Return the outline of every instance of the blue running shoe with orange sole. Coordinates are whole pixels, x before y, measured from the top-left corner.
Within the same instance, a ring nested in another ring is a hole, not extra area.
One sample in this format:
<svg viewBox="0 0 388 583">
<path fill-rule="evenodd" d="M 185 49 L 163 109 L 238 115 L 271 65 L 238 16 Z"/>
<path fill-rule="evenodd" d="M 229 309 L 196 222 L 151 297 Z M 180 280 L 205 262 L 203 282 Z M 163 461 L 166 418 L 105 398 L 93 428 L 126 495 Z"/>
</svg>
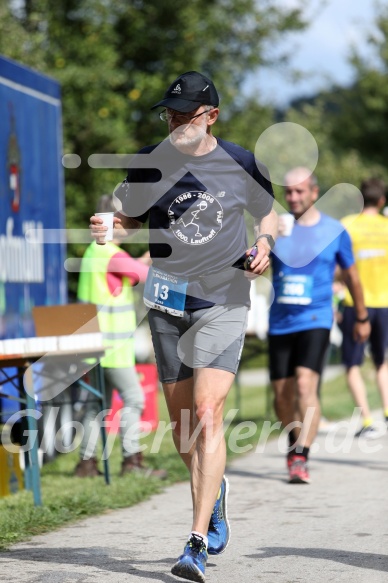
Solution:
<svg viewBox="0 0 388 583">
<path fill-rule="evenodd" d="M 224 552 L 229 542 L 231 530 L 227 515 L 227 499 L 229 491 L 229 483 L 226 477 L 224 475 L 223 477 L 220 489 L 212 514 L 209 524 L 207 536 L 208 536 L 208 554 L 213 555 L 217 555 Z"/>
</svg>

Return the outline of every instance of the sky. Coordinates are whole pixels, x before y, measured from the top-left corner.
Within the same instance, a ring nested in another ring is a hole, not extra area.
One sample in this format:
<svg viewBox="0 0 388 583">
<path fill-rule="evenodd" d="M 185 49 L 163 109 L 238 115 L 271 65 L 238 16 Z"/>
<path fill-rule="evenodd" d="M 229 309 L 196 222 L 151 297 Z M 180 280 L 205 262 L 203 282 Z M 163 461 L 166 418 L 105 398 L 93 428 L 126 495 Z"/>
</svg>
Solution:
<svg viewBox="0 0 388 583">
<path fill-rule="evenodd" d="M 310 0 L 305 14 L 311 23 L 305 31 L 292 34 L 280 45 L 290 56 L 289 66 L 281 69 L 264 69 L 247 80 L 248 92 L 258 92 L 265 100 L 279 107 L 285 106 L 293 98 L 312 95 L 321 89 L 329 88 L 333 82 L 348 86 L 353 80 L 353 71 L 348 59 L 352 46 L 356 47 L 357 51 L 367 59 L 372 59 L 372 51 L 367 42 L 368 35 L 376 31 L 375 22 L 377 12 L 374 0 Z M 304 78 L 297 81 L 293 80 L 289 74 L 290 67 L 295 68 L 304 73 Z M 299 4 L 299 0 L 276 0 L 280 6 L 293 6 Z M 388 0 L 380 0 L 381 4 L 387 6 Z"/>
</svg>

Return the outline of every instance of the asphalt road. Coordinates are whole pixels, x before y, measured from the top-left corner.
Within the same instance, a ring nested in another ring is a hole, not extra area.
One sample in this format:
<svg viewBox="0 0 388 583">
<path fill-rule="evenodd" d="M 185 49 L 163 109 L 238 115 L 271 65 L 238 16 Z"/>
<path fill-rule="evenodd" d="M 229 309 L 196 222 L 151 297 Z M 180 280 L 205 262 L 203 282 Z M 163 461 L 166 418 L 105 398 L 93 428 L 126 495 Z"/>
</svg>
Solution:
<svg viewBox="0 0 388 583">
<path fill-rule="evenodd" d="M 388 583 L 388 433 L 373 441 L 352 439 L 358 425 L 356 420 L 353 425 L 346 422 L 318 436 L 310 463 L 312 481 L 310 485 L 288 485 L 282 439 L 262 444 L 258 451 L 239 456 L 228 468 L 227 473 L 230 482 L 229 513 L 232 529 L 231 543 L 224 555 L 209 558 L 206 574 L 207 583 L 265 582 L 278 583 Z M 167 487 L 164 492 L 137 506 L 91 518 L 49 534 L 35 537 L 0 554 L 0 581 L 11 583 L 132 583 L 157 582 L 170 583 L 181 581 L 170 574 L 170 568 L 182 550 L 191 522 L 191 505 L 188 482 Z"/>
</svg>

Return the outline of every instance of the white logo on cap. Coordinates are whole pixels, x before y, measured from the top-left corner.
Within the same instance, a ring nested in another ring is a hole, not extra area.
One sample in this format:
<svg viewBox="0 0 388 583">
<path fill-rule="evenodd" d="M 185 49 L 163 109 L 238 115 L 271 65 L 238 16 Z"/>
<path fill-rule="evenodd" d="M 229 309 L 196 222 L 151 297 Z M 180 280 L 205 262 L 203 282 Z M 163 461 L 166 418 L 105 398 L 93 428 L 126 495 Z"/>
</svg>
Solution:
<svg viewBox="0 0 388 583">
<path fill-rule="evenodd" d="M 209 86 L 210 85 L 206 85 L 204 89 L 201 91 L 205 91 Z"/>
<path fill-rule="evenodd" d="M 172 93 L 179 93 L 180 95 L 181 91 L 181 87 L 179 83 L 178 83 L 172 91 Z"/>
</svg>

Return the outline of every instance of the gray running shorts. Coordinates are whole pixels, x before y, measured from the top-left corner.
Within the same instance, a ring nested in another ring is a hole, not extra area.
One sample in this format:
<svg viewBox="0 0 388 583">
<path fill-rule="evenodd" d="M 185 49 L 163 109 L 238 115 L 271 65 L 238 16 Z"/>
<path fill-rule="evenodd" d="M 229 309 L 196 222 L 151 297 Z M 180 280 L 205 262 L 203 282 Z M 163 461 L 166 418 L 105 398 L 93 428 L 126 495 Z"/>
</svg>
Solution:
<svg viewBox="0 0 388 583">
<path fill-rule="evenodd" d="M 248 307 L 240 305 L 216 305 L 210 308 L 195 310 L 187 310 L 182 317 L 176 317 L 155 309 L 149 311 L 148 316 L 159 375 L 160 381 L 164 383 L 172 383 L 193 377 L 193 369 L 200 368 L 212 368 L 224 370 L 235 374 L 241 357 L 247 321 Z"/>
</svg>

